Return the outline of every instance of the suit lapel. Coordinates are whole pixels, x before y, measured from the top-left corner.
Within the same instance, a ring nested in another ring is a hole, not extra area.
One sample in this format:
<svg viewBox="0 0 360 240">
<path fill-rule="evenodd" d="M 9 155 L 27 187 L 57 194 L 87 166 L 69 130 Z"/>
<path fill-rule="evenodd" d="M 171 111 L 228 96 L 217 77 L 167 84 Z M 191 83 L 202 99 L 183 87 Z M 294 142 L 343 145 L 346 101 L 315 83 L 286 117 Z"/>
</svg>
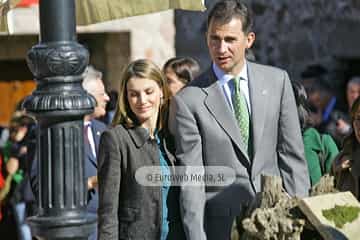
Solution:
<svg viewBox="0 0 360 240">
<path fill-rule="evenodd" d="M 210 84 L 206 84 L 209 86 L 202 89 L 208 94 L 205 100 L 205 105 L 216 120 L 223 129 L 230 137 L 235 144 L 240 150 L 241 152 L 250 163 L 249 158 L 247 152 L 244 147 L 242 142 L 239 128 L 236 123 L 236 119 L 224 97 L 223 91 L 217 82 L 215 75 L 210 68 L 207 75 L 209 78 Z"/>
<path fill-rule="evenodd" d="M 95 125 L 97 124 L 93 121 L 91 121 L 90 129 L 91 129 L 94 142 L 95 146 L 95 151 L 98 149 L 100 138 L 101 133 L 100 132 Z M 86 150 L 85 152 L 87 153 L 88 157 L 92 163 L 93 164 L 97 167 L 97 163 L 96 156 L 94 156 L 94 155 L 91 148 L 90 144 L 86 144 Z"/>
<path fill-rule="evenodd" d="M 259 74 L 259 70 L 255 70 L 256 67 L 254 63 L 248 62 L 249 87 L 250 96 L 251 112 L 251 121 L 253 141 L 253 156 L 255 157 L 257 151 L 260 147 L 264 126 L 265 122 L 265 118 L 267 109 L 267 102 L 266 98 L 268 97 L 269 91 L 266 86 L 266 82 L 263 75 Z"/>
</svg>

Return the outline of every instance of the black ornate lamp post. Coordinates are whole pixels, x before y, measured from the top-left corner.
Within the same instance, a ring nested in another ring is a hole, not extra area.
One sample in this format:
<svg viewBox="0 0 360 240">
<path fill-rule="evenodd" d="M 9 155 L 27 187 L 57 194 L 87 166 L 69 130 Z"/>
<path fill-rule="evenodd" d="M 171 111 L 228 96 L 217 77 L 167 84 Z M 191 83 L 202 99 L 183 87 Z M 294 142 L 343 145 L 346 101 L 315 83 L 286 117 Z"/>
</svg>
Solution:
<svg viewBox="0 0 360 240">
<path fill-rule="evenodd" d="M 76 42 L 75 4 L 73 0 L 40 0 L 40 42 L 28 52 L 28 64 L 37 82 L 37 87 L 31 96 L 26 99 L 24 107 L 35 116 L 38 122 L 37 145 L 37 156 L 39 163 L 39 214 L 28 219 L 34 235 L 47 239 L 87 239 L 96 223 L 96 216 L 88 214 L 86 210 L 87 191 L 84 179 L 83 146 L 83 119 L 84 115 L 92 112 L 96 101 L 81 88 L 82 75 L 88 63 L 89 55 L 86 49 Z"/>
</svg>

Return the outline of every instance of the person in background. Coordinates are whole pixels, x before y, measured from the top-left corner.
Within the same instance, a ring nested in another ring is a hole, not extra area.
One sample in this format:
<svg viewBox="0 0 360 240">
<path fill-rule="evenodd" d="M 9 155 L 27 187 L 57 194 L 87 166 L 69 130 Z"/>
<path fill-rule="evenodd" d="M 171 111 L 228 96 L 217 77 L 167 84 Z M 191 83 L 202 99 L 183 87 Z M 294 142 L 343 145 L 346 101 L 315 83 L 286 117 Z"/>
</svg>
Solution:
<svg viewBox="0 0 360 240">
<path fill-rule="evenodd" d="M 352 128 L 352 132 L 349 136 L 345 138 L 342 150 L 338 155 L 333 163 L 332 169 L 335 177 L 336 188 L 337 188 L 341 191 L 351 191 L 358 200 L 360 200 L 360 135 L 360 97 L 358 97 L 353 104 L 350 112 Z"/>
<path fill-rule="evenodd" d="M 170 59 L 165 63 L 163 67 L 163 71 L 167 79 L 168 84 L 172 97 L 181 89 L 200 74 L 200 67 L 198 63 L 195 59 L 188 57 L 176 57 Z"/>
<path fill-rule="evenodd" d="M 9 130 L 8 128 L 4 126 L 0 126 L 0 148 L 4 147 L 7 140 L 9 136 Z"/>
<path fill-rule="evenodd" d="M 9 209 L 4 201 L 10 191 L 13 176 L 19 168 L 19 160 L 15 158 L 11 157 L 4 166 L 3 158 L 0 154 L 0 236 L 5 236 L 10 239 L 18 239 L 17 228 L 15 220 L 12 216 L 14 215 L 10 213 L 11 208 Z"/>
<path fill-rule="evenodd" d="M 98 169 L 99 189 L 99 199 L 98 222 L 99 240 L 138 239 L 158 240 L 173 239 L 185 240 L 180 218 L 179 211 L 178 188 L 172 185 L 166 177 L 155 186 L 149 186 L 143 185 L 136 181 L 135 175 L 139 168 L 146 166 L 156 166 L 162 176 L 169 175 L 173 170 L 175 159 L 172 154 L 173 150 L 172 140 L 167 130 L 167 120 L 170 95 L 166 81 L 161 71 L 155 64 L 148 60 L 136 60 L 128 65 L 123 74 L 119 94 L 119 101 L 113 123 L 114 127 L 102 133 L 99 149 Z"/>
<path fill-rule="evenodd" d="M 0 222 L 2 219 L 2 215 L 1 210 L 2 206 L 2 202 L 10 191 L 11 183 L 13 175 L 15 174 L 19 167 L 19 161 L 17 158 L 11 157 L 7 162 L 4 170 L 3 167 L 4 164 L 2 156 L 0 154 Z"/>
<path fill-rule="evenodd" d="M 251 62 L 246 60 L 246 49 L 251 48 L 255 40 L 255 34 L 252 29 L 253 21 L 250 8 L 242 0 L 223 0 L 216 3 L 208 16 L 206 37 L 210 55 L 213 62 L 209 69 L 172 97 L 169 118 L 169 128 L 175 139 L 176 158 L 180 165 L 190 172 L 194 170 L 193 166 L 198 166 L 200 176 L 207 176 L 209 166 L 223 166 L 234 170 L 235 180 L 231 185 L 214 187 L 204 184 L 197 186 L 181 185 L 180 198 L 180 209 L 187 240 L 230 239 L 232 224 L 235 217 L 241 218 L 248 204 L 253 200 L 256 193 L 261 191 L 261 175 L 271 175 L 281 177 L 286 192 L 292 196 L 304 197 L 308 195 L 310 183 L 294 96 L 288 74 L 284 70 Z"/>
<path fill-rule="evenodd" d="M 88 66 L 85 72 L 84 79 L 82 83 L 83 88 L 96 99 L 96 104 L 93 113 L 84 116 L 84 146 L 85 150 L 84 154 L 85 160 L 85 176 L 87 180 L 88 192 L 88 202 L 87 209 L 89 213 L 97 214 L 98 204 L 98 191 L 97 187 L 98 183 L 97 176 L 97 168 L 98 164 L 97 157 L 101 133 L 107 128 L 105 124 L 97 119 L 106 115 L 106 106 L 110 99 L 106 92 L 102 79 L 102 73 L 92 66 Z M 94 232 L 89 236 L 89 240 L 97 240 L 97 226 Z"/>
<path fill-rule="evenodd" d="M 311 184 L 313 186 L 319 182 L 320 178 L 325 174 L 330 172 L 333 161 L 339 152 L 336 144 L 330 135 L 326 134 L 321 134 L 313 127 L 309 117 L 310 112 L 307 99 L 307 95 L 304 87 L 298 82 L 294 81 L 292 84 L 297 107 L 300 124 L 301 127 L 304 145 L 305 155 L 308 164 L 308 168 Z"/>
<path fill-rule="evenodd" d="M 360 95 L 360 77 L 358 76 L 353 76 L 348 82 L 346 88 L 346 97 L 348 109 L 348 111 L 346 112 L 350 113 L 352 106 L 354 102 Z M 336 130 L 335 134 L 341 144 L 345 137 L 351 133 L 351 126 L 350 119 L 349 115 L 344 114 L 338 117 L 335 126 Z"/>
<path fill-rule="evenodd" d="M 106 106 L 106 115 L 102 117 L 101 116 L 101 121 L 105 123 L 107 126 L 111 125 L 113 119 L 115 114 L 116 106 L 116 105 L 118 101 L 118 95 L 117 91 L 113 90 L 111 90 L 108 94 L 108 95 L 110 99 Z"/>
<path fill-rule="evenodd" d="M 28 157 L 29 154 L 28 143 L 32 138 L 31 133 L 32 133 L 31 129 L 35 122 L 33 118 L 22 110 L 18 110 L 14 112 L 10 121 L 10 133 L 9 138 L 6 143 L 1 152 L 5 165 L 16 165 L 11 162 L 18 161 L 18 166 L 16 172 L 12 174 L 10 189 L 3 189 L 8 192 L 3 201 L 5 211 L 10 211 L 14 214 L 9 216 L 13 216 L 17 227 L 18 238 L 21 240 L 31 240 L 31 231 L 25 220 L 27 216 L 27 211 L 28 205 L 34 201 L 34 197 L 30 191 L 28 171 L 30 165 Z"/>
<path fill-rule="evenodd" d="M 106 129 L 106 125 L 101 122 L 98 119 L 106 115 L 106 106 L 110 99 L 106 92 L 102 79 L 102 73 L 91 66 L 88 66 L 87 70 L 86 70 L 84 79 L 82 83 L 83 88 L 96 99 L 96 105 L 93 112 L 89 115 L 85 115 L 84 120 L 84 132 L 85 156 L 88 161 L 85 161 L 85 174 L 88 180 L 88 188 L 91 192 L 96 189 L 97 183 L 97 178 L 96 180 L 97 172 L 97 163 L 96 159 L 100 137 L 101 133 Z M 96 214 L 97 207 L 97 200 L 94 199 L 94 204 L 93 209 Z M 88 208 L 92 208 L 92 203 L 91 200 L 88 204 Z"/>
</svg>

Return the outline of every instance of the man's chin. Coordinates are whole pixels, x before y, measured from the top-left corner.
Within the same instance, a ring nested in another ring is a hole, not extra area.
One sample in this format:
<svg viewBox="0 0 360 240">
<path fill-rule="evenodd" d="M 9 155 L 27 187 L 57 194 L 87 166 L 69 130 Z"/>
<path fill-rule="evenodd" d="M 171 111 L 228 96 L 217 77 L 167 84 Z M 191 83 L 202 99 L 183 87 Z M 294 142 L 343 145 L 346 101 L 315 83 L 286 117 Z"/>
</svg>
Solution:
<svg viewBox="0 0 360 240">
<path fill-rule="evenodd" d="M 231 64 L 227 62 L 225 63 L 220 62 L 216 62 L 216 64 L 221 70 L 225 72 L 229 72 L 231 68 Z"/>
<path fill-rule="evenodd" d="M 95 118 L 100 118 L 105 116 L 106 115 L 106 111 L 97 111 L 95 110 L 92 115 L 94 119 Z"/>
</svg>

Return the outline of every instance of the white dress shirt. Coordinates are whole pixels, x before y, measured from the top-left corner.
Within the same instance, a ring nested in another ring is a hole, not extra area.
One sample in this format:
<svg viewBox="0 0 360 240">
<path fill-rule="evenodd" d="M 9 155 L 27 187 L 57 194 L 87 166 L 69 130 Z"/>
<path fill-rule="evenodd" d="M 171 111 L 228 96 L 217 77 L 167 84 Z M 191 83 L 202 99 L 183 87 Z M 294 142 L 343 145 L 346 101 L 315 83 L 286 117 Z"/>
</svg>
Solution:
<svg viewBox="0 0 360 240">
<path fill-rule="evenodd" d="M 89 144 L 90 142 L 91 150 L 92 152 L 94 157 L 96 157 L 95 143 L 93 134 L 91 128 L 91 122 L 89 121 L 84 121 L 84 126 L 85 126 L 89 125 L 88 126 L 90 127 L 86 128 L 87 129 L 87 133 L 83 133 L 85 134 L 88 136 Z"/>
<path fill-rule="evenodd" d="M 218 80 L 218 81 L 219 86 L 223 89 L 224 96 L 226 100 L 229 104 L 230 108 L 234 111 L 232 101 L 232 97 L 231 97 L 234 90 L 235 89 L 231 89 L 233 85 L 228 82 L 236 77 L 240 77 L 240 90 L 244 95 L 246 99 L 248 109 L 249 113 L 249 116 L 251 116 L 251 109 L 249 93 L 249 85 L 247 69 L 247 62 L 245 61 L 243 67 L 238 76 L 234 76 L 230 74 L 224 73 L 217 65 L 213 63 L 212 66 L 214 72 Z"/>
</svg>

